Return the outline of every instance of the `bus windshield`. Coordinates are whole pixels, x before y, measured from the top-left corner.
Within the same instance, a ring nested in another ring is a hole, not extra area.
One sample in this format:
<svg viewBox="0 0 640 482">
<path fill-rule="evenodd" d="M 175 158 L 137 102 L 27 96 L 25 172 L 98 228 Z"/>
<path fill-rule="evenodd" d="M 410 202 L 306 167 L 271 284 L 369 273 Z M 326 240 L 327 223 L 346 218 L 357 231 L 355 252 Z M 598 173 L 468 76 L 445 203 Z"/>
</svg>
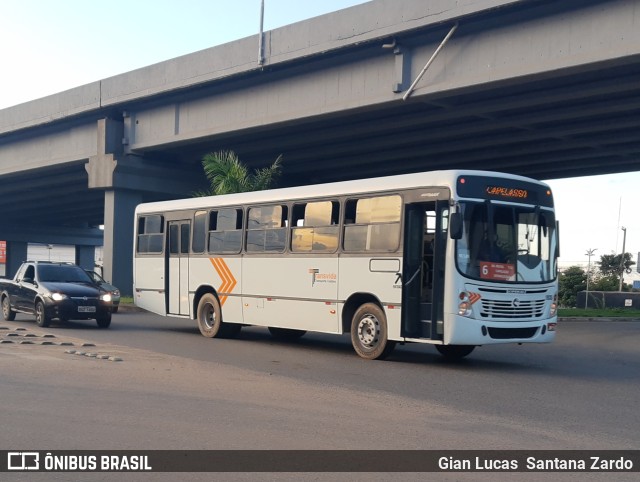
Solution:
<svg viewBox="0 0 640 482">
<path fill-rule="evenodd" d="M 556 278 L 556 256 L 558 243 L 555 220 L 552 212 L 528 206 L 496 204 L 488 201 L 483 203 L 473 202 L 460 202 L 460 209 L 463 219 L 463 235 L 456 243 L 456 261 L 458 269 L 462 274 L 470 278 L 497 282 L 534 283 L 549 282 Z"/>
</svg>

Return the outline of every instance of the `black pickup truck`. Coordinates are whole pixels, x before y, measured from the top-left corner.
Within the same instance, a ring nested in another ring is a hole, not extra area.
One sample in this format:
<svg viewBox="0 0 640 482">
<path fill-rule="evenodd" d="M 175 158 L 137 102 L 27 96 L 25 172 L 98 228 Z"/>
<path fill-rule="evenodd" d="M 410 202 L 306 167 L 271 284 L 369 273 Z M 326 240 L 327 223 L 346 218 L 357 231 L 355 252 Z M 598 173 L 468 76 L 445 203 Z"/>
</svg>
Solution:
<svg viewBox="0 0 640 482">
<path fill-rule="evenodd" d="M 76 265 L 68 263 L 40 262 L 24 262 L 12 280 L 0 279 L 0 300 L 3 318 L 8 321 L 14 320 L 17 312 L 34 314 L 38 325 L 42 327 L 47 327 L 54 318 L 61 321 L 72 320 L 95 319 L 99 327 L 108 328 L 111 322 L 112 305 L 111 294 L 96 284 L 83 269 Z"/>
</svg>

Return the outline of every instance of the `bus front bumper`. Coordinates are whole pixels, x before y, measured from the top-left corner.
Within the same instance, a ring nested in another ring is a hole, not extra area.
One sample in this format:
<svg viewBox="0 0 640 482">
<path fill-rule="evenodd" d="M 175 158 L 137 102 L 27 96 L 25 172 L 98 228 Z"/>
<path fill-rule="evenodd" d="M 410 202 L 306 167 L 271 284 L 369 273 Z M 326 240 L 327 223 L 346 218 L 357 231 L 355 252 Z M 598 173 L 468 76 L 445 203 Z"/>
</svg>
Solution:
<svg viewBox="0 0 640 482">
<path fill-rule="evenodd" d="M 463 345 L 482 345 L 512 343 L 551 343 L 555 338 L 557 323 L 557 317 L 547 318 L 542 320 L 530 321 L 506 322 L 487 321 L 468 318 L 455 314 L 451 314 L 450 323 L 445 324 L 444 344 Z"/>
</svg>

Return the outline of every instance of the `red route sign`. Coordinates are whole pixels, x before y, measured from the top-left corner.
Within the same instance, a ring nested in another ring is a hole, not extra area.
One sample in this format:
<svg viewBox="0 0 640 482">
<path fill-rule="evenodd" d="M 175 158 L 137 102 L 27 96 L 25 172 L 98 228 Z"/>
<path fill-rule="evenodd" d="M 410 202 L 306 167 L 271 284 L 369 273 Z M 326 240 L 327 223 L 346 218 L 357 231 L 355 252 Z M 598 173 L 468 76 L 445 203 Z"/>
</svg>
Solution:
<svg viewBox="0 0 640 482">
<path fill-rule="evenodd" d="M 513 264 L 490 262 L 480 261 L 480 277 L 483 279 L 510 281 L 515 281 L 515 267 Z"/>
<path fill-rule="evenodd" d="M 0 264 L 6 264 L 6 241 L 0 241 Z"/>
</svg>

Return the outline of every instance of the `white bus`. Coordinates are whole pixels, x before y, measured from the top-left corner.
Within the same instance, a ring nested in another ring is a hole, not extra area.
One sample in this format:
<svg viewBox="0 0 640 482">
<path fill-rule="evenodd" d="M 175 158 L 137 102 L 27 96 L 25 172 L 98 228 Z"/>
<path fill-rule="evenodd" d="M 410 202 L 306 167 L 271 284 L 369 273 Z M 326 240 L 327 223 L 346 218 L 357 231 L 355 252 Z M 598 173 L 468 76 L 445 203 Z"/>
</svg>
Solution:
<svg viewBox="0 0 640 482">
<path fill-rule="evenodd" d="M 493 172 L 449 170 L 228 195 L 140 204 L 135 211 L 134 296 L 137 305 L 156 314 L 194 319 L 205 337 L 235 336 L 243 325 L 265 326 L 276 337 L 296 338 L 309 331 L 338 334 L 350 333 L 354 350 L 365 359 L 385 358 L 399 341 L 432 344 L 444 357 L 461 358 L 478 346 L 502 343 L 545 343 L 554 340 L 557 320 L 557 279 L 558 233 L 550 187 L 533 179 Z"/>
</svg>

